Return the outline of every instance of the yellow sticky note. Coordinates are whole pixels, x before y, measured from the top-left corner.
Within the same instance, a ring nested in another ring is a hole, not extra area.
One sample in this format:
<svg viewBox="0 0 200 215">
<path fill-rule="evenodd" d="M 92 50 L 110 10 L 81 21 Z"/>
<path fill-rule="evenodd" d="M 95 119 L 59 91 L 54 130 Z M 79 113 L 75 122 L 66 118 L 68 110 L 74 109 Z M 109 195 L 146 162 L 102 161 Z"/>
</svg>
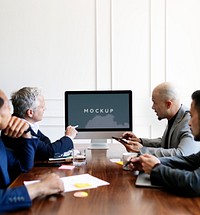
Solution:
<svg viewBox="0 0 200 215">
<path fill-rule="evenodd" d="M 123 161 L 117 161 L 119 162 L 115 162 L 118 164 L 123 165 Z"/>
<path fill-rule="evenodd" d="M 75 183 L 74 185 L 76 186 L 74 187 L 81 188 L 91 187 L 92 185 L 88 183 Z"/>
</svg>

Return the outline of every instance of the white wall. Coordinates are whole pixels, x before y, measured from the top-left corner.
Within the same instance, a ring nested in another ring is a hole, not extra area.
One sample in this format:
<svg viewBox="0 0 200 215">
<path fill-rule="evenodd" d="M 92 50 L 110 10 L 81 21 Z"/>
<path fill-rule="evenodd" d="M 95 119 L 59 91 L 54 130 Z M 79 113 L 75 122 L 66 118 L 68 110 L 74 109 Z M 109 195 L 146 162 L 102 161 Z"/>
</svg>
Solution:
<svg viewBox="0 0 200 215">
<path fill-rule="evenodd" d="M 190 96 L 194 90 L 199 89 L 200 72 L 200 16 L 199 12 L 200 6 L 200 0 L 58 0 L 0 0 L 0 87 L 8 94 L 24 86 L 37 86 L 43 89 L 47 108 L 41 128 L 52 140 L 59 138 L 64 132 L 64 90 L 93 89 L 132 89 L 134 96 L 133 107 L 134 125 L 134 131 L 139 136 L 156 137 L 162 134 L 165 122 L 159 122 L 151 108 L 151 92 L 155 85 L 163 81 L 171 81 L 176 83 L 180 89 L 183 102 L 190 106 Z"/>
</svg>

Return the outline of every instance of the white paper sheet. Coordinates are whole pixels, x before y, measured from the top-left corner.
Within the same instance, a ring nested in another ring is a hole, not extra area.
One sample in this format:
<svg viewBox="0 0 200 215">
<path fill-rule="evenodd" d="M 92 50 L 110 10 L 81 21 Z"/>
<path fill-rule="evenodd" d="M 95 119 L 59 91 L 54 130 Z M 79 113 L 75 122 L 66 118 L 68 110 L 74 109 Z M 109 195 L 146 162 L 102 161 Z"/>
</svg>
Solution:
<svg viewBox="0 0 200 215">
<path fill-rule="evenodd" d="M 89 174 L 82 174 L 78 175 L 64 177 L 61 177 L 62 182 L 63 180 L 64 186 L 64 192 L 76 191 L 79 190 L 88 189 L 97 188 L 99 186 L 109 185 L 109 183 L 96 177 L 92 176 Z M 24 181 L 24 184 L 26 185 L 40 181 L 38 180 L 34 180 L 32 181 Z M 77 184 L 82 185 L 80 184 L 84 184 L 86 185 L 82 187 L 78 187 L 76 186 Z M 88 183 L 88 187 L 87 185 Z"/>
</svg>

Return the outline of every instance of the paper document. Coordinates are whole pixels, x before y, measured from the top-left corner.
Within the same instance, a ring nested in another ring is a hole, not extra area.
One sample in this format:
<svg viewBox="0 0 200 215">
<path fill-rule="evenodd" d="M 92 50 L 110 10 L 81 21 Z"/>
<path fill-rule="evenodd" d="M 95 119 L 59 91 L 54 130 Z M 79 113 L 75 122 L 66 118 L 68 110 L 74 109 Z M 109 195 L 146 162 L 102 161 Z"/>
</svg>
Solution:
<svg viewBox="0 0 200 215">
<path fill-rule="evenodd" d="M 67 156 L 69 157 L 65 157 L 53 158 L 49 158 L 49 161 L 72 161 L 73 156 L 72 158 L 72 156 Z"/>
<path fill-rule="evenodd" d="M 109 183 L 96 177 L 92 176 L 89 174 L 80 174 L 82 175 L 78 175 L 63 177 L 61 177 L 62 182 L 63 180 L 64 186 L 64 192 L 76 191 L 78 190 L 89 189 L 96 188 L 99 186 L 109 185 Z M 38 180 L 34 180 L 32 181 L 24 181 L 24 184 L 26 185 L 40 181 Z"/>
</svg>

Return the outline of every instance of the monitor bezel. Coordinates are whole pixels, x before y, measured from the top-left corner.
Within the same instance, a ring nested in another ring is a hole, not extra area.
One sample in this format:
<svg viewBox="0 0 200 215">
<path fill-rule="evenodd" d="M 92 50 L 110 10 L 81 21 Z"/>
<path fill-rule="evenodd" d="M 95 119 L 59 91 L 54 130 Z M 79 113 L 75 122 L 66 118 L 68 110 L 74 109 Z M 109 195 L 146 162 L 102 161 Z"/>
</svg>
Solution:
<svg viewBox="0 0 200 215">
<path fill-rule="evenodd" d="M 132 111 L 132 91 L 130 90 L 71 90 L 73 91 L 70 90 L 66 91 L 65 92 L 65 102 L 64 100 L 65 106 L 65 128 L 69 125 L 67 112 L 68 104 L 68 95 L 93 94 L 97 95 L 100 94 L 127 94 L 129 97 L 129 109 L 128 107 L 129 113 L 129 128 L 122 128 L 124 127 L 118 128 L 81 128 L 77 127 L 76 130 L 79 132 L 107 132 L 128 131 L 132 131 L 133 126 Z"/>
</svg>

